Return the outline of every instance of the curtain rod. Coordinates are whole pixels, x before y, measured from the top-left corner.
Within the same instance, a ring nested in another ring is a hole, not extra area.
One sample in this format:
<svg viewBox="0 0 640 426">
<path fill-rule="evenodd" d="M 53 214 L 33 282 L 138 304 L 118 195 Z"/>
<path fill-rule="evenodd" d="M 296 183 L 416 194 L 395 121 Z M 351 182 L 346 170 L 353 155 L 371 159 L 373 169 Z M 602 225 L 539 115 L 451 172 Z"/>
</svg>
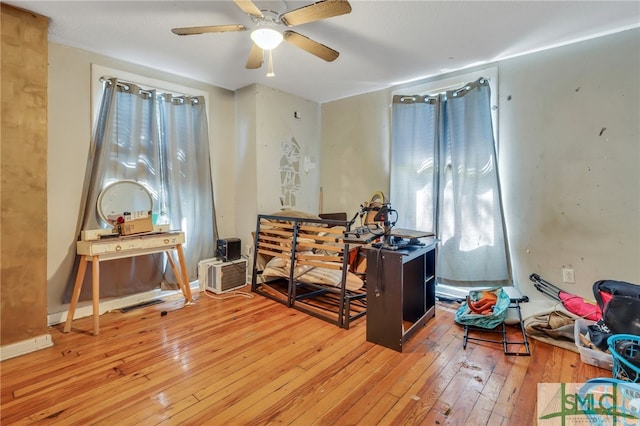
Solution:
<svg viewBox="0 0 640 426">
<path fill-rule="evenodd" d="M 438 97 L 441 94 L 452 97 L 457 97 L 462 96 L 475 87 L 488 84 L 490 80 L 488 78 L 480 77 L 475 81 L 464 84 L 462 87 L 452 90 L 448 90 L 444 91 L 439 94 L 423 95 L 393 95 L 393 103 L 405 104 L 420 103 L 427 103 L 432 104 L 436 102 Z"/>
<path fill-rule="evenodd" d="M 393 103 L 408 104 L 416 103 L 420 103 L 435 104 L 437 101 L 437 96 L 429 95 L 393 95 Z"/>
<path fill-rule="evenodd" d="M 114 77 L 102 76 L 99 80 L 104 84 L 112 84 L 115 79 L 116 85 L 122 88 L 126 91 L 131 91 L 132 86 L 136 87 L 137 93 L 145 96 L 152 97 L 154 92 L 159 96 L 170 97 L 171 102 L 177 101 L 184 104 L 188 99 L 191 103 L 196 104 L 200 103 L 201 96 L 194 96 L 181 94 L 179 95 L 168 93 L 166 93 L 156 89 L 146 89 L 140 86 L 138 83 L 125 81 Z"/>
</svg>

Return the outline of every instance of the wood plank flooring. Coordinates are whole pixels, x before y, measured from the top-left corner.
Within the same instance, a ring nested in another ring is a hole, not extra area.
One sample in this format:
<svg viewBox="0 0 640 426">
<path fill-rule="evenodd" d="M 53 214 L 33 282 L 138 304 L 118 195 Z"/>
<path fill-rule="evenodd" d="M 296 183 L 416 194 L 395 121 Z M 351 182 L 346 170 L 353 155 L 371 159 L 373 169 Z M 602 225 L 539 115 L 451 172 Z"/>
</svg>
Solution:
<svg viewBox="0 0 640 426">
<path fill-rule="evenodd" d="M 355 321 L 348 331 L 260 296 L 214 299 L 206 292 L 193 304 L 184 306 L 181 298 L 125 313 L 118 311 L 102 314 L 100 336 L 91 336 L 92 318 L 75 319 L 71 333 L 62 333 L 63 323 L 50 329 L 55 346 L 1 363 L 1 425 L 39 424 L 94 425 L 244 425 L 277 424 L 306 425 L 426 425 L 441 424 L 476 425 L 534 425 L 537 383 L 582 382 L 593 377 L 609 377 L 611 373 L 582 363 L 576 353 L 535 341 L 531 341 L 532 357 L 505 356 L 500 345 L 472 341 L 462 350 L 463 329 L 452 321 L 456 306 L 438 302 L 436 316 L 410 340 L 403 354 L 366 342 L 366 317 Z M 520 340 L 519 328 L 512 329 L 513 340 Z"/>
</svg>

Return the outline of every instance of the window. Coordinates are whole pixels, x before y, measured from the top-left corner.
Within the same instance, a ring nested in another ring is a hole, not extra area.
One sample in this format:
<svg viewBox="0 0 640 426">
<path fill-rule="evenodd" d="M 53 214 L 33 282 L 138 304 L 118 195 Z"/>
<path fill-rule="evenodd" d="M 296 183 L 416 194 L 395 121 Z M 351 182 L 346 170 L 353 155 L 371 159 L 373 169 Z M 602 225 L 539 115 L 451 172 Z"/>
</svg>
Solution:
<svg viewBox="0 0 640 426">
<path fill-rule="evenodd" d="M 399 211 L 398 226 L 435 232 L 440 240 L 438 255 L 438 283 L 459 287 L 481 287 L 511 284 L 511 273 L 504 222 L 497 164 L 495 129 L 496 95 L 490 85 L 496 86 L 497 76 L 495 68 L 445 80 L 429 85 L 409 87 L 394 93 L 392 112 L 392 147 L 390 197 L 395 209 Z M 479 76 L 475 81 L 465 80 Z"/>
<path fill-rule="evenodd" d="M 95 108 L 94 132 L 85 182 L 83 229 L 103 228 L 109 226 L 96 214 L 96 200 L 103 188 L 113 181 L 130 180 L 143 184 L 152 194 L 154 217 L 165 217 L 172 230 L 182 230 L 187 242 L 183 245 L 189 278 L 196 279 L 198 260 L 214 256 L 215 218 L 211 178 L 206 95 L 188 94 L 189 89 L 98 66 L 92 66 L 93 85 L 100 81 L 101 91 L 92 90 L 94 109 L 97 100 L 99 108 Z M 156 286 L 160 280 L 154 274 L 132 261 L 127 267 L 138 279 Z M 153 266 L 160 269 L 163 279 L 176 281 L 165 262 L 154 261 Z M 161 85 L 162 89 L 142 83 L 140 81 Z M 166 87 L 173 87 L 181 92 L 170 92 Z M 113 272 L 125 267 L 117 264 Z"/>
</svg>

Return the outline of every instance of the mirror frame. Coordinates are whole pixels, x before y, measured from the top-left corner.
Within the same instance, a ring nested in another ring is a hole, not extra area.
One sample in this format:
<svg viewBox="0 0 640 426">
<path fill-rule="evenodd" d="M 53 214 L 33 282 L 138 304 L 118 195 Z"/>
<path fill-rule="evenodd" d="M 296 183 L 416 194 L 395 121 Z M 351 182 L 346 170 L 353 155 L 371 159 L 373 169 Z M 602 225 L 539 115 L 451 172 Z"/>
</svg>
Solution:
<svg viewBox="0 0 640 426">
<path fill-rule="evenodd" d="M 98 197 L 97 202 L 96 209 L 99 216 L 107 225 L 113 225 L 108 221 L 108 216 L 117 212 L 122 213 L 125 211 L 152 211 L 153 207 L 153 199 L 151 194 L 145 186 L 136 181 L 130 180 L 120 180 L 112 183 L 103 188 Z"/>
</svg>

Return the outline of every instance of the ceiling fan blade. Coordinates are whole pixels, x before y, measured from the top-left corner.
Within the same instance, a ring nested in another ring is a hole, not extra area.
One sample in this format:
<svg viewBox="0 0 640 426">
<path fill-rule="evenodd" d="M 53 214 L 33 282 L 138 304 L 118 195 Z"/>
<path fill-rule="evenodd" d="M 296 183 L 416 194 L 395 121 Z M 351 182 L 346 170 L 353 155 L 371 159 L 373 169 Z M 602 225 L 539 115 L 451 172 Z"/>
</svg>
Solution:
<svg viewBox="0 0 640 426">
<path fill-rule="evenodd" d="M 233 0 L 236 4 L 243 12 L 255 17 L 263 17 L 263 15 L 259 8 L 250 0 Z"/>
<path fill-rule="evenodd" d="M 340 53 L 326 46 L 311 39 L 296 32 L 288 30 L 284 32 L 284 40 L 328 62 L 334 61 L 339 55 Z"/>
<path fill-rule="evenodd" d="M 254 43 L 250 52 L 246 65 L 246 69 L 257 69 L 261 67 L 263 62 L 263 50 Z"/>
<path fill-rule="evenodd" d="M 191 35 L 207 33 L 229 32 L 240 31 L 244 31 L 247 29 L 244 25 L 236 24 L 231 25 L 204 26 L 193 27 L 175 28 L 171 30 L 174 34 L 181 35 Z"/>
<path fill-rule="evenodd" d="M 287 26 L 294 26 L 316 21 L 332 17 L 350 13 L 352 9 L 351 6 L 347 0 L 323 0 L 285 13 L 280 16 L 280 20 Z"/>
</svg>

